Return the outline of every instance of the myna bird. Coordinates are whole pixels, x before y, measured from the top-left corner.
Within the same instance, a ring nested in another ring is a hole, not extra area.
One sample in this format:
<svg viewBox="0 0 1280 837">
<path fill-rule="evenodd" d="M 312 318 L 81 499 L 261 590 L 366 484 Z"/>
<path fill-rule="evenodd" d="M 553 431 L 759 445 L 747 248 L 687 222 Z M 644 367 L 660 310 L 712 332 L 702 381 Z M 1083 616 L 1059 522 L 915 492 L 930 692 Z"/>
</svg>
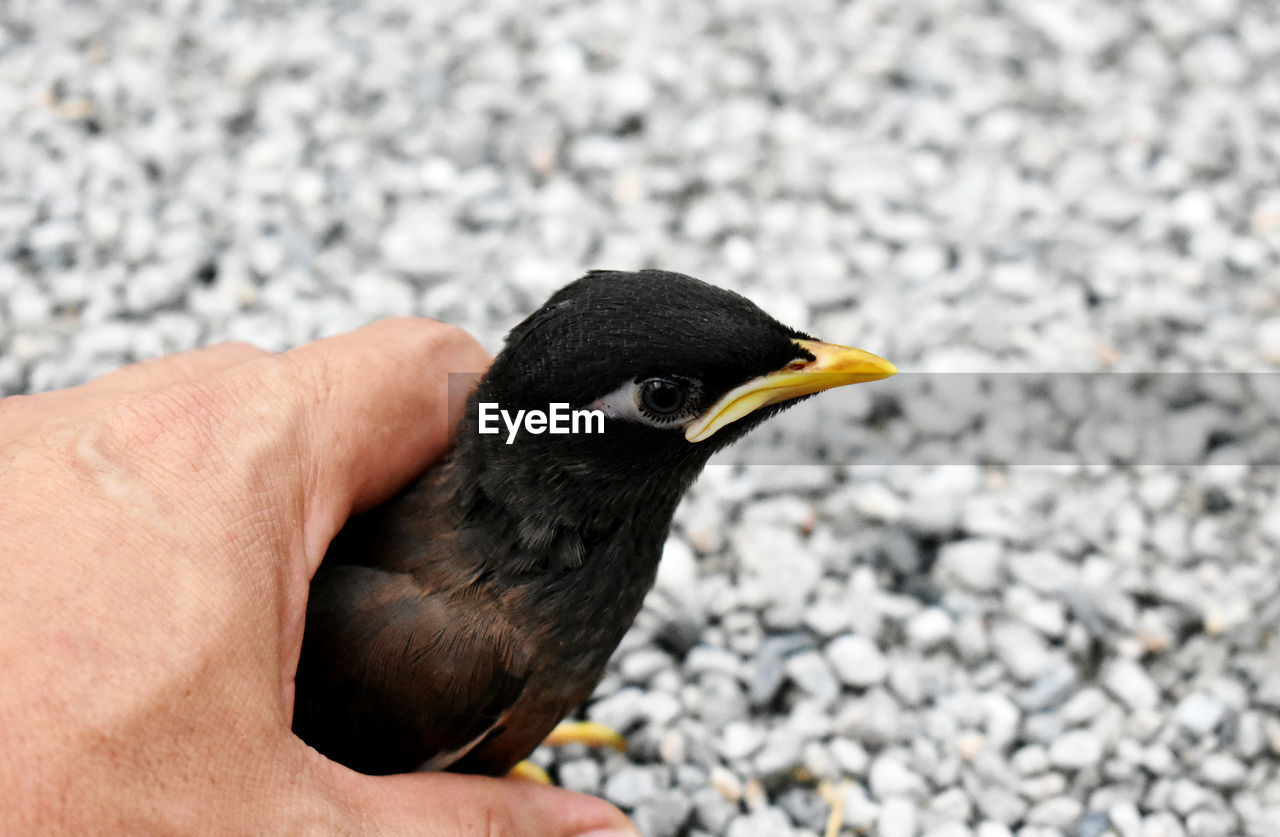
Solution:
<svg viewBox="0 0 1280 837">
<path fill-rule="evenodd" d="M 538 745 L 562 718 L 590 695 L 652 585 L 676 505 L 710 456 L 789 404 L 826 388 L 885 378 L 897 371 L 889 362 L 860 350 L 821 342 L 778 322 L 743 297 L 684 275 L 650 270 L 635 272 L 594 271 L 564 288 L 509 333 L 505 347 L 471 394 L 451 452 L 391 501 L 350 521 L 334 541 L 312 582 L 296 688 L 295 732 L 319 752 L 360 772 L 384 774 L 427 769 L 503 776 Z M 493 410 L 546 412 L 554 404 L 602 412 L 594 432 L 540 433 L 534 425 L 492 433 Z"/>
</svg>

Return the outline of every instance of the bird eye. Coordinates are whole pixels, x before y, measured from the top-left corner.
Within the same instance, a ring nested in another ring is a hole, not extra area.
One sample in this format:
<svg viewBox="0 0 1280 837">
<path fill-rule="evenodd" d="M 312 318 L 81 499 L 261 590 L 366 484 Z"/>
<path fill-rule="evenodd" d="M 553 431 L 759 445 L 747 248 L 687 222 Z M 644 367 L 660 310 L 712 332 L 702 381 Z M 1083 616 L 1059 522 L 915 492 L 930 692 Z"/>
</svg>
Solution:
<svg viewBox="0 0 1280 837">
<path fill-rule="evenodd" d="M 629 421 L 665 430 L 682 427 L 693 420 L 702 403 L 702 386 L 699 379 L 670 374 L 660 376 L 629 378 L 615 390 L 594 400 L 588 407 L 603 411 L 607 417 Z"/>
<path fill-rule="evenodd" d="M 686 404 L 688 397 L 686 389 L 677 382 L 663 378 L 650 378 L 640 383 L 640 402 L 643 409 L 654 417 L 666 417 L 678 413 Z"/>
</svg>

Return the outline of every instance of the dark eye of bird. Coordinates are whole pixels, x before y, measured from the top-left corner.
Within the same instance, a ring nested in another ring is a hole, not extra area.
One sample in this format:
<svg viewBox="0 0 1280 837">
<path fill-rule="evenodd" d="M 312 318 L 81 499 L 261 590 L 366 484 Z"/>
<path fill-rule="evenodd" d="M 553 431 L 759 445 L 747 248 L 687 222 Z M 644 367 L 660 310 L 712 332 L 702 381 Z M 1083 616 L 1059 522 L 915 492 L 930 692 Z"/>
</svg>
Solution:
<svg viewBox="0 0 1280 837">
<path fill-rule="evenodd" d="M 674 381 L 663 378 L 650 378 L 640 384 L 641 404 L 645 411 L 656 417 L 666 417 L 678 413 L 686 404 L 688 397 L 685 387 Z"/>
</svg>

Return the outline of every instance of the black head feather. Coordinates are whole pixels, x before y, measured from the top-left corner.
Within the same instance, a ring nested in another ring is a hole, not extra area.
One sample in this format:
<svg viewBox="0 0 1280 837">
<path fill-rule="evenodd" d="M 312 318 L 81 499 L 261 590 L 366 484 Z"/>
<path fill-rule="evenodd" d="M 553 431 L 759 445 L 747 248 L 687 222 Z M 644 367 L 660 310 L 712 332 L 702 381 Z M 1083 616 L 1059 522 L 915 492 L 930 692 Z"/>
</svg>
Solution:
<svg viewBox="0 0 1280 837">
<path fill-rule="evenodd" d="M 678 375 L 701 382 L 702 400 L 707 404 L 748 379 L 782 368 L 789 361 L 806 355 L 792 340 L 810 336 L 781 324 L 743 296 L 682 274 L 655 270 L 632 272 L 596 270 L 556 292 L 544 306 L 512 329 L 482 388 L 481 397 L 521 409 L 545 409 L 549 402 L 564 402 L 582 408 L 626 381 L 661 375 Z"/>
</svg>

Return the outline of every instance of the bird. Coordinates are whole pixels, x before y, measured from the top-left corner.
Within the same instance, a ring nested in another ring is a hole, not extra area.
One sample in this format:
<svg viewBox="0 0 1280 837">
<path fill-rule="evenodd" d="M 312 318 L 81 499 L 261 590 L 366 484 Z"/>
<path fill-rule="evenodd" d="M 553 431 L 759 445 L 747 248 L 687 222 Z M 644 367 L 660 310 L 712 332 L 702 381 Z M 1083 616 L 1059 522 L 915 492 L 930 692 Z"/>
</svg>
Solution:
<svg viewBox="0 0 1280 837">
<path fill-rule="evenodd" d="M 897 371 L 890 362 L 865 351 L 823 342 L 781 323 L 739 294 L 673 271 L 593 271 L 565 286 L 508 333 L 503 348 L 471 392 L 451 450 L 392 499 L 349 520 L 332 542 L 311 583 L 295 690 L 294 732 L 320 753 L 359 772 L 376 775 L 431 770 L 502 776 L 531 753 L 559 721 L 590 696 L 652 585 L 678 502 L 712 455 L 778 412 L 826 388 L 886 378 Z M 601 413 L 593 433 L 517 432 L 482 433 L 482 408 L 495 405 L 511 416 L 557 404 Z"/>
</svg>

